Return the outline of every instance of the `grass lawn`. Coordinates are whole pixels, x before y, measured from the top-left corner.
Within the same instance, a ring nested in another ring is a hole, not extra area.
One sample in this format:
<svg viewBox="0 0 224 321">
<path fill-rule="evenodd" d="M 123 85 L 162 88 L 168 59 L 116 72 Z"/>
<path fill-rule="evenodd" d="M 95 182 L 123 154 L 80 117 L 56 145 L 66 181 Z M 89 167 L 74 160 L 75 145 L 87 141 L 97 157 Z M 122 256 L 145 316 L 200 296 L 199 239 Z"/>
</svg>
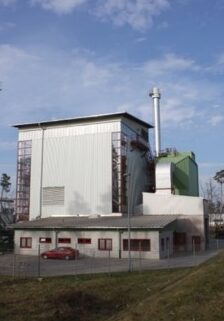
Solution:
<svg viewBox="0 0 224 321">
<path fill-rule="evenodd" d="M 141 273 L 123 273 L 108 275 L 97 275 L 91 276 L 46 278 L 41 281 L 36 279 L 14 280 L 4 277 L 0 277 L 0 321 L 68 321 L 72 320 L 77 321 L 160 321 L 224 321 L 224 252 L 199 267 L 193 268 L 151 271 Z"/>
</svg>

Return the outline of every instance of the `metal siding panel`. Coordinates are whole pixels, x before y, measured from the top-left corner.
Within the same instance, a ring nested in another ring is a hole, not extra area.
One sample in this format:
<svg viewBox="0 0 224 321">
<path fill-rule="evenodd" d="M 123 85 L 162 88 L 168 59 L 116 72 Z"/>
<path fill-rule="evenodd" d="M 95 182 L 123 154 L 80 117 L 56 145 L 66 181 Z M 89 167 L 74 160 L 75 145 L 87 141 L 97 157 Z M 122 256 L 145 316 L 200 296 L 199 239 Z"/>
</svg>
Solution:
<svg viewBox="0 0 224 321">
<path fill-rule="evenodd" d="M 92 124 L 78 125 L 72 125 L 60 127 L 53 127 L 48 128 L 46 133 L 46 137 L 58 137 L 63 136 L 61 137 L 70 136 L 76 136 L 89 134 L 102 133 L 117 131 L 118 131 L 120 127 L 118 121 L 114 122 L 109 122 Z"/>
<path fill-rule="evenodd" d="M 20 130 L 19 133 L 19 138 L 17 139 L 22 140 L 27 140 L 40 139 L 42 135 L 42 129 L 36 129 L 32 130 Z"/>
<path fill-rule="evenodd" d="M 65 215 L 84 212 L 89 213 L 97 213 L 108 214 L 112 212 L 111 178 L 112 174 L 111 155 L 111 133 L 120 131 L 121 127 L 121 123 L 118 121 L 80 126 L 68 126 L 55 128 L 45 129 L 44 134 L 44 150 L 43 173 L 43 187 L 54 186 L 65 186 L 65 206 L 42 206 L 42 217 L 46 217 L 52 215 Z M 33 130 L 19 130 L 19 140 L 32 140 L 31 182 L 30 211 L 30 219 L 36 218 L 40 213 L 40 186 L 42 129 L 37 129 Z"/>
<path fill-rule="evenodd" d="M 43 187 L 52 186 L 65 186 L 65 206 L 44 206 L 43 211 L 44 217 L 55 214 L 61 215 L 70 214 L 80 214 L 111 213 L 111 133 L 86 135 L 71 137 L 58 137 L 45 139 L 44 156 Z"/>
</svg>

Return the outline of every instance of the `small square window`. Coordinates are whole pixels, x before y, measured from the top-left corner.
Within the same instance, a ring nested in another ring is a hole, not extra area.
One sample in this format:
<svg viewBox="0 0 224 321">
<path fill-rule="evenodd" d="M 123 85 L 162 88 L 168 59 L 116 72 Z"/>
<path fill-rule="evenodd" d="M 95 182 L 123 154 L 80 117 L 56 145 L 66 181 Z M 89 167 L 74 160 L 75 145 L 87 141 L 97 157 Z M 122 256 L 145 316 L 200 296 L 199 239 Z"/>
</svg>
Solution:
<svg viewBox="0 0 224 321">
<path fill-rule="evenodd" d="M 30 237 L 21 237 L 20 240 L 20 248 L 32 248 L 32 238 Z"/>
<path fill-rule="evenodd" d="M 51 238 L 40 237 L 39 239 L 39 243 L 51 243 L 51 241 L 52 243 Z"/>
<path fill-rule="evenodd" d="M 71 243 L 71 238 L 58 238 L 58 243 L 69 244 Z"/>
<path fill-rule="evenodd" d="M 91 239 L 89 238 L 78 238 L 78 244 L 91 244 Z"/>
<path fill-rule="evenodd" d="M 149 251 L 151 250 L 150 239 L 130 239 L 130 250 L 133 251 Z M 128 239 L 123 239 L 123 249 L 124 251 L 128 251 Z"/>
<path fill-rule="evenodd" d="M 98 249 L 101 250 L 108 250 L 108 251 L 112 250 L 112 239 L 98 239 Z"/>
</svg>

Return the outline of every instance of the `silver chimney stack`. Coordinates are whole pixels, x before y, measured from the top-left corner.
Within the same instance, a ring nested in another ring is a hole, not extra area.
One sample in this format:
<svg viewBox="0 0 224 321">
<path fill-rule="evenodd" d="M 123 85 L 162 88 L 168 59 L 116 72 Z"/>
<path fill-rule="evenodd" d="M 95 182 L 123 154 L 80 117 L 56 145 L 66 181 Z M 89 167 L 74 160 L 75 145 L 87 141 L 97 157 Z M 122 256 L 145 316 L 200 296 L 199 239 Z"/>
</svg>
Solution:
<svg viewBox="0 0 224 321">
<path fill-rule="evenodd" d="M 154 114 L 155 140 L 155 147 L 156 157 L 158 157 L 160 153 L 161 147 L 160 128 L 160 99 L 161 95 L 159 89 L 160 88 L 153 87 L 152 90 L 149 95 L 150 96 L 152 97 L 154 109 Z"/>
</svg>

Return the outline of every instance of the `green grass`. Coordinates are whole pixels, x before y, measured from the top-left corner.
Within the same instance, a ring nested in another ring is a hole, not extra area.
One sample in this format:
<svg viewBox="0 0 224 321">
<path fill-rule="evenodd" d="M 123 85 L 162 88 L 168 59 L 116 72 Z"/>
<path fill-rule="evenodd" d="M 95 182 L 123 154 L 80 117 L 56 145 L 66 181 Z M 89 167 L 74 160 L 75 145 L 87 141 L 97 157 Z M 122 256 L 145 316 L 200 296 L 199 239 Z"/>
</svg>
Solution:
<svg viewBox="0 0 224 321">
<path fill-rule="evenodd" d="M 101 275 L 77 277 L 67 277 L 47 278 L 40 281 L 33 279 L 22 280 L 18 279 L 0 278 L 0 321 L 7 321 L 102 321 L 163 321 L 224 321 L 224 253 L 222 253 L 199 267 L 193 268 L 153 271 L 141 273 L 122 273 L 110 275 Z"/>
</svg>

